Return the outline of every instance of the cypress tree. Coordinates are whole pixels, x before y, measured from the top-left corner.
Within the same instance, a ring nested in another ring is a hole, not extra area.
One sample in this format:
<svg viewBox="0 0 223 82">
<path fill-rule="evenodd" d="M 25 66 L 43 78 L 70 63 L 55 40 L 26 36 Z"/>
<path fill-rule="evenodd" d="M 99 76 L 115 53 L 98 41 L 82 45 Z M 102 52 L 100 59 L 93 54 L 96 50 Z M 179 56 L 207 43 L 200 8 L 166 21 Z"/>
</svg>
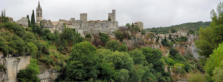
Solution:
<svg viewBox="0 0 223 82">
<path fill-rule="evenodd" d="M 32 12 L 31 21 L 31 25 L 34 26 L 35 24 L 35 18 L 34 9 Z"/>
<path fill-rule="evenodd" d="M 28 27 L 31 27 L 31 24 L 30 20 L 29 15 L 27 15 L 28 23 Z"/>
<path fill-rule="evenodd" d="M 1 15 L 1 22 L 3 22 L 3 17 L 4 15 L 2 10 Z"/>
</svg>

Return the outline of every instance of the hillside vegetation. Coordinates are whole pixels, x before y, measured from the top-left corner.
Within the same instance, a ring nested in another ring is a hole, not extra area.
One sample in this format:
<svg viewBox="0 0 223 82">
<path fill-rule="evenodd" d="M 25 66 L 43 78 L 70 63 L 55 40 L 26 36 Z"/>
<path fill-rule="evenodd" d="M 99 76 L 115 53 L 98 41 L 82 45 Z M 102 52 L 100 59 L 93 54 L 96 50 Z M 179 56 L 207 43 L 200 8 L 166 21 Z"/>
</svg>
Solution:
<svg viewBox="0 0 223 82">
<path fill-rule="evenodd" d="M 159 34 L 173 33 L 178 31 L 181 30 L 187 31 L 190 32 L 198 32 L 198 31 L 200 28 L 204 28 L 210 25 L 210 22 L 194 22 L 190 23 L 185 23 L 177 25 L 170 26 L 164 27 L 159 27 L 149 28 L 145 30 L 148 32 L 153 32 Z"/>
<path fill-rule="evenodd" d="M 223 9 L 223 5 L 221 2 L 216 11 L 212 11 L 212 22 L 205 22 L 189 23 L 178 25 L 162 28 L 156 28 L 144 30 L 140 30 L 137 26 L 129 24 L 126 25 L 127 28 L 121 28 L 114 32 L 114 36 L 103 33 L 93 34 L 88 34 L 83 38 L 75 29 L 65 28 L 59 32 L 58 31 L 52 32 L 46 28 L 40 28 L 37 23 L 36 24 L 33 15 L 28 27 L 26 28 L 8 20 L 8 18 L 3 16 L 0 21 L 0 52 L 3 53 L 3 58 L 25 56 L 31 56 L 30 64 L 26 69 L 20 70 L 16 77 L 19 82 L 40 82 L 38 75 L 43 68 L 50 69 L 57 72 L 60 75 L 53 81 L 58 82 L 174 82 L 178 81 L 201 82 L 222 82 L 223 72 Z M 196 60 L 190 50 L 194 44 L 194 40 L 200 56 Z M 6 72 L 6 69 L 5 65 L 0 65 L 0 71 Z M 182 33 L 181 30 L 185 30 Z"/>
<path fill-rule="evenodd" d="M 193 70 L 197 68 L 193 66 L 193 62 L 187 61 L 188 57 L 181 56 L 174 48 L 168 56 L 163 56 L 161 51 L 158 49 L 154 49 L 150 47 L 146 47 L 142 46 L 139 48 L 136 47 L 130 50 L 128 48 L 125 43 L 120 40 L 116 39 L 112 40 L 107 34 L 100 33 L 97 39 L 99 40 L 99 46 L 96 47 L 94 41 L 89 40 L 90 36 L 85 38 L 80 36 L 74 29 L 65 28 L 61 33 L 57 32 L 52 33 L 47 29 L 41 28 L 34 25 L 30 27 L 26 28 L 23 27 L 14 23 L 6 22 L 0 23 L 0 51 L 3 52 L 5 57 L 30 56 L 32 57 L 31 62 L 27 69 L 23 70 L 19 72 L 17 77 L 18 81 L 23 82 L 31 81 L 36 82 L 40 81 L 37 76 L 42 66 L 47 66 L 48 69 L 52 69 L 60 73 L 56 81 L 60 82 L 63 81 L 104 81 L 127 82 L 135 82 L 140 81 L 144 82 L 153 81 L 163 81 L 167 82 L 174 81 L 173 76 L 171 76 L 170 71 L 179 74 L 184 74 Z M 32 72 L 32 75 L 28 74 Z"/>
</svg>

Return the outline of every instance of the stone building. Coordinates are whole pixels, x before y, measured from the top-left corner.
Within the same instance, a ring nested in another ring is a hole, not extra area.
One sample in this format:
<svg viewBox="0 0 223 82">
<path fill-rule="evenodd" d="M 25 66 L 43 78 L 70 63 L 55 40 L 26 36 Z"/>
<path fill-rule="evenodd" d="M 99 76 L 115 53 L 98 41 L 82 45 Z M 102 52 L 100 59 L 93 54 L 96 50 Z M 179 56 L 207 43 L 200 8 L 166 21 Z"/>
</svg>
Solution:
<svg viewBox="0 0 223 82">
<path fill-rule="evenodd" d="M 25 27 L 28 27 L 28 18 L 27 17 L 23 17 L 17 21 L 16 22 L 16 23 Z"/>
<path fill-rule="evenodd" d="M 40 5 L 40 3 L 38 3 L 38 6 L 36 10 L 36 16 L 37 22 L 39 22 L 41 27 L 45 28 L 49 28 L 52 32 L 56 30 L 60 31 L 59 32 L 63 30 L 63 28 L 72 28 L 76 29 L 79 33 L 83 35 L 88 34 L 95 34 L 100 32 L 110 34 L 117 29 L 118 29 L 118 22 L 116 20 L 116 10 L 112 10 L 112 12 L 110 13 L 108 13 L 108 19 L 106 20 L 88 20 L 88 14 L 86 13 L 81 13 L 80 15 L 80 19 L 78 20 L 74 19 L 76 18 L 72 18 L 69 20 L 64 20 L 60 19 L 59 21 L 43 20 L 45 19 L 42 20 L 42 9 Z"/>
<path fill-rule="evenodd" d="M 42 19 L 42 9 L 39 1 L 38 3 L 38 7 L 36 9 L 36 22 L 39 23 L 40 23 L 40 22 Z"/>
<path fill-rule="evenodd" d="M 139 26 L 140 31 L 142 31 L 144 26 L 143 27 L 143 22 L 139 21 L 137 22 L 136 22 L 133 24 L 137 26 L 138 28 Z"/>
</svg>

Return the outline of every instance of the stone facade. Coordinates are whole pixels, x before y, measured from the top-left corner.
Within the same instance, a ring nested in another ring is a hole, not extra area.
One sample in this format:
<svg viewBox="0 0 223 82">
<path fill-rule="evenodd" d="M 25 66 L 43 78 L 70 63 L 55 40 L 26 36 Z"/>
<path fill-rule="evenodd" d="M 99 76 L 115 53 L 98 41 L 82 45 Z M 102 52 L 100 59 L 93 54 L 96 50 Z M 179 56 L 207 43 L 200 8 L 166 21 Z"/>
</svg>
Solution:
<svg viewBox="0 0 223 82">
<path fill-rule="evenodd" d="M 64 28 L 66 27 L 69 28 L 73 28 L 77 30 L 78 32 L 82 32 L 82 34 L 95 34 L 100 32 L 110 34 L 114 31 L 118 29 L 118 22 L 116 21 L 114 15 L 115 17 L 115 10 L 112 10 L 112 13 L 109 13 L 108 18 L 108 20 L 98 20 L 88 21 L 87 17 L 87 13 L 81 13 L 80 16 L 80 20 L 75 20 L 75 18 L 71 18 L 70 20 L 60 20 L 57 22 L 58 21 L 51 23 L 51 21 L 49 20 L 42 20 L 40 24 L 42 27 L 51 29 L 51 31 L 55 31 L 56 30 L 60 31 Z"/>
<path fill-rule="evenodd" d="M 36 15 L 37 23 L 39 22 L 41 27 L 48 28 L 52 31 L 51 32 L 55 31 L 55 30 L 59 31 L 59 32 L 63 30 L 63 28 L 72 28 L 76 29 L 83 37 L 86 34 L 93 34 L 101 32 L 103 33 L 112 34 L 112 32 L 116 30 L 117 28 L 118 30 L 118 22 L 116 20 L 116 11 L 114 10 L 112 10 L 112 12 L 108 14 L 108 19 L 106 20 L 98 20 L 88 21 L 87 13 L 81 13 L 80 16 L 80 20 L 76 20 L 75 18 L 71 18 L 70 20 L 63 20 L 61 19 L 58 21 L 42 20 L 42 9 L 40 5 L 40 3 L 39 3 L 37 8 L 36 11 Z"/>
<path fill-rule="evenodd" d="M 17 21 L 16 22 L 16 23 L 25 27 L 28 27 L 28 21 L 27 17 L 23 17 Z"/>
</svg>

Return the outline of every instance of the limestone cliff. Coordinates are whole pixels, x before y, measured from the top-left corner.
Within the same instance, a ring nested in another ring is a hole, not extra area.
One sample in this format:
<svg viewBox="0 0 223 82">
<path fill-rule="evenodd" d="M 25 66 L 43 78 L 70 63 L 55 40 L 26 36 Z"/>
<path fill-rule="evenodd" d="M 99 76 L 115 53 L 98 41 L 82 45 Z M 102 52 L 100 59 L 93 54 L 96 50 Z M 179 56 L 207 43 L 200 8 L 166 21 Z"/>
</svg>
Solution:
<svg viewBox="0 0 223 82">
<path fill-rule="evenodd" d="M 16 76 L 19 71 L 24 69 L 29 65 L 30 61 L 30 56 L 22 56 L 20 57 L 1 57 L 0 60 L 0 65 L 3 65 L 5 69 L 5 71 L 0 71 L 0 77 L 1 75 L 0 82 L 16 82 Z M 2 55 L 1 53 L 0 55 Z"/>
<path fill-rule="evenodd" d="M 0 82 L 14 82 L 18 81 L 16 79 L 17 73 L 21 70 L 26 69 L 27 67 L 30 63 L 30 58 L 32 57 L 28 56 L 14 57 L 3 57 L 3 55 L 4 54 L 0 53 L 0 66 L 1 64 L 4 68 L 5 69 L 1 68 L 0 69 Z M 39 78 L 41 82 L 52 82 L 56 79 L 59 74 L 58 72 L 50 69 L 41 69 L 42 72 L 38 75 Z"/>
</svg>

